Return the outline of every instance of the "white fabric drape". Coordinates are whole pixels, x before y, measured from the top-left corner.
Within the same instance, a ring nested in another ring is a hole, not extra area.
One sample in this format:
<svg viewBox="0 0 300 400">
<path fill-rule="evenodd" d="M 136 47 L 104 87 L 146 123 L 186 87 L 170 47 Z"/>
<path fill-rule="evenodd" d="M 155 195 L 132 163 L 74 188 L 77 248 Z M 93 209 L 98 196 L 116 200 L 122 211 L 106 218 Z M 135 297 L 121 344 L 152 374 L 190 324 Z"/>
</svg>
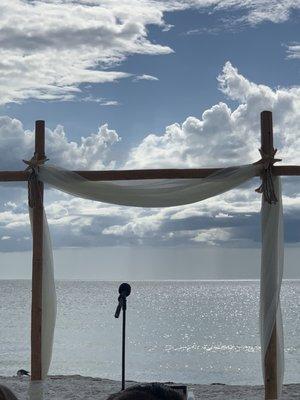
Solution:
<svg viewBox="0 0 300 400">
<path fill-rule="evenodd" d="M 245 182 L 257 174 L 261 167 L 260 165 L 249 165 L 223 169 L 219 172 L 213 174 L 206 178 L 196 179 L 149 180 L 104 182 L 100 181 L 90 181 L 73 172 L 56 167 L 52 165 L 41 165 L 38 176 L 39 180 L 69 194 L 83 198 L 93 200 L 114 204 L 129 206 L 144 207 L 164 207 L 177 206 L 197 202 L 225 192 Z"/>
<path fill-rule="evenodd" d="M 45 384 L 44 381 L 30 381 L 28 391 L 28 396 L 29 400 L 43 400 L 44 396 L 44 388 Z"/>
<path fill-rule="evenodd" d="M 264 377 L 266 373 L 265 368 L 265 356 L 275 324 L 276 324 L 277 347 L 276 351 L 277 365 L 277 398 L 279 399 L 281 394 L 284 372 L 283 332 L 280 302 L 280 292 L 282 280 L 284 259 L 283 216 L 281 186 L 281 181 L 279 177 L 273 177 L 274 188 L 278 201 L 276 204 L 268 204 L 263 197 L 261 213 L 262 223 L 262 247 L 261 270 L 260 318 L 260 323 L 262 366 Z"/>
<path fill-rule="evenodd" d="M 38 179 L 43 182 L 72 195 L 87 199 L 120 205 L 142 207 L 166 207 L 175 206 L 197 202 L 225 192 L 238 186 L 256 175 L 263 166 L 256 164 L 230 168 L 226 168 L 206 178 L 200 179 L 152 180 L 106 182 L 96 181 L 89 181 L 72 172 L 50 165 L 43 165 L 39 167 Z M 276 322 L 278 340 L 277 359 L 278 383 L 278 399 L 280 395 L 283 377 L 283 344 L 282 325 L 279 298 L 283 267 L 283 225 L 281 191 L 279 178 L 274 178 L 275 189 L 279 202 L 275 205 L 271 205 L 263 200 L 262 207 L 262 260 L 261 283 L 260 323 L 261 335 L 262 357 L 264 358 L 270 340 L 273 327 Z M 50 326 L 54 326 L 52 321 L 43 333 L 43 343 L 48 343 L 48 350 L 43 350 L 49 357 L 52 348 L 51 339 L 47 332 L 51 332 Z M 48 247 L 44 249 L 45 258 L 52 258 L 50 242 L 44 235 L 44 243 L 48 243 Z M 54 287 L 50 285 L 46 291 L 50 297 L 55 296 L 53 291 Z M 53 266 L 51 272 L 46 279 L 53 280 Z M 50 314 L 52 319 L 55 313 Z"/>
<path fill-rule="evenodd" d="M 53 254 L 50 234 L 47 219 L 44 211 L 43 222 L 43 241 L 42 284 L 42 332 L 41 336 L 42 340 L 41 345 L 42 379 L 43 381 L 47 376 L 52 357 L 52 353 L 54 333 L 56 318 L 57 305 L 54 275 L 54 271 Z M 35 382 L 30 386 L 29 395 L 31 400 L 37 400 L 42 399 L 43 385 L 42 383 Z M 33 221 L 32 212 L 32 208 L 29 207 L 29 211 L 31 226 Z"/>
</svg>

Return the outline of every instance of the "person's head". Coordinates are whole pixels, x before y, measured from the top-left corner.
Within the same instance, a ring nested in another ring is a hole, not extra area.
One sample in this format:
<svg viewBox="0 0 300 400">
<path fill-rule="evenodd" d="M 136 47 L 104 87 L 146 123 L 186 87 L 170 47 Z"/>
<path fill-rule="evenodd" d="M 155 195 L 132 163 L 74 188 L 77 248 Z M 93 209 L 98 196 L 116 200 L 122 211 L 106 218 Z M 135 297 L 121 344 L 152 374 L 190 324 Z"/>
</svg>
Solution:
<svg viewBox="0 0 300 400">
<path fill-rule="evenodd" d="M 0 400 L 18 400 L 16 396 L 14 395 L 10 389 L 3 385 L 0 385 Z"/>
<path fill-rule="evenodd" d="M 150 383 L 152 384 L 139 385 L 130 387 L 123 391 L 121 391 L 110 396 L 107 400 L 183 400 L 183 396 L 181 394 L 167 386 L 159 383 Z"/>
</svg>

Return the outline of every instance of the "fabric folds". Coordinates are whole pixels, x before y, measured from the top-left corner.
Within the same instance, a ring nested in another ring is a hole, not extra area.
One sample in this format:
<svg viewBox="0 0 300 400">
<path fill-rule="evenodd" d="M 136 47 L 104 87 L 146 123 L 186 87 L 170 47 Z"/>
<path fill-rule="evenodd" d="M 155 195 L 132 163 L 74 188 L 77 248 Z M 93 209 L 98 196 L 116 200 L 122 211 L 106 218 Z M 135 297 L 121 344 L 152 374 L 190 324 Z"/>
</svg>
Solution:
<svg viewBox="0 0 300 400">
<path fill-rule="evenodd" d="M 83 198 L 108 203 L 128 206 L 143 207 L 168 207 L 194 203 L 225 192 L 238 186 L 256 175 L 260 171 L 261 166 L 252 164 L 239 167 L 226 168 L 205 178 L 197 179 L 167 179 L 120 181 L 107 182 L 99 181 L 90 181 L 73 172 L 50 165 L 44 165 L 40 166 L 38 176 L 39 180 L 69 194 Z"/>
<path fill-rule="evenodd" d="M 42 371 L 42 380 L 44 380 L 47 376 L 51 362 L 53 345 L 54 333 L 56 319 L 57 305 L 54 275 L 54 269 L 52 245 L 48 224 L 45 212 L 44 211 L 43 222 L 43 261 L 42 266 L 43 270 L 42 277 L 42 337 L 41 349 Z M 29 394 L 31 400 L 39 400 L 43 398 L 43 382 L 33 382 L 30 387 Z M 33 223 L 33 209 L 29 207 L 30 222 Z"/>
<path fill-rule="evenodd" d="M 284 372 L 283 330 L 280 303 L 280 293 L 283 273 L 284 255 L 283 215 L 282 204 L 281 181 L 279 177 L 273 177 L 275 193 L 278 200 L 276 204 L 270 204 L 262 197 L 262 204 L 261 212 L 262 224 L 262 244 L 260 294 L 260 324 L 261 346 L 262 366 L 264 378 L 266 376 L 265 365 L 265 358 L 274 327 L 276 331 L 277 345 L 276 353 L 277 369 L 277 398 L 279 399 L 281 394 Z"/>
</svg>

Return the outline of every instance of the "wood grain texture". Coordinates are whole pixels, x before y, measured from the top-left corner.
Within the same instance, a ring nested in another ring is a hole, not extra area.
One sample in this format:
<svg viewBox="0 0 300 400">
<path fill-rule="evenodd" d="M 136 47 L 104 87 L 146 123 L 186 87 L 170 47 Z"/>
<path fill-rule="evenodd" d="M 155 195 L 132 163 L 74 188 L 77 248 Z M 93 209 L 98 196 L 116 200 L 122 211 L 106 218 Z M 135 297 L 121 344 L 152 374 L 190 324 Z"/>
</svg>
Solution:
<svg viewBox="0 0 300 400">
<path fill-rule="evenodd" d="M 33 220 L 32 227 L 33 246 L 32 265 L 32 297 L 31 320 L 31 380 L 41 380 L 42 376 L 42 360 L 41 356 L 42 336 L 42 286 L 43 272 L 42 268 L 43 262 L 43 197 L 44 185 L 40 182 L 35 182 L 36 190 L 33 191 L 40 194 L 35 199 L 35 204 L 32 210 L 32 216 Z M 35 153 L 38 159 L 45 157 L 45 128 L 44 121 L 36 121 L 35 136 Z"/>
<path fill-rule="evenodd" d="M 272 332 L 272 333 L 269 345 L 266 353 L 265 360 L 265 369 L 266 373 L 265 378 L 265 399 L 272 400 L 277 399 L 277 383 L 278 385 L 277 378 L 277 344 L 276 323 Z"/>
<path fill-rule="evenodd" d="M 200 168 L 196 169 L 156 169 L 134 170 L 116 170 L 94 171 L 72 171 L 87 179 L 93 181 L 103 181 L 124 180 L 147 179 L 179 179 L 202 178 L 206 177 L 213 173 L 220 171 L 223 168 Z M 0 171 L 0 182 L 27 181 L 29 176 L 29 171 Z M 300 166 L 292 165 L 282 165 L 278 166 L 274 166 L 273 169 L 274 175 L 279 176 L 300 176 Z"/>
<path fill-rule="evenodd" d="M 200 168 L 198 169 L 156 169 L 134 170 L 118 170 L 96 171 L 73 171 L 87 179 L 93 181 L 102 181 L 125 180 L 150 179 L 181 179 L 204 178 L 223 169 L 221 168 Z M 275 175 L 288 176 L 300 176 L 300 166 L 275 166 L 273 169 Z"/>
<path fill-rule="evenodd" d="M 27 171 L 0 171 L 0 182 L 22 181 L 27 181 L 29 176 L 29 172 Z"/>
<path fill-rule="evenodd" d="M 277 345 L 276 324 L 276 320 L 275 322 L 271 337 L 266 353 L 264 363 L 265 361 L 265 399 L 271 400 L 277 399 L 277 384 L 278 386 L 277 377 Z M 272 156 L 273 152 L 273 132 L 272 113 L 269 111 L 263 111 L 261 114 L 261 148 L 264 154 Z"/>
</svg>

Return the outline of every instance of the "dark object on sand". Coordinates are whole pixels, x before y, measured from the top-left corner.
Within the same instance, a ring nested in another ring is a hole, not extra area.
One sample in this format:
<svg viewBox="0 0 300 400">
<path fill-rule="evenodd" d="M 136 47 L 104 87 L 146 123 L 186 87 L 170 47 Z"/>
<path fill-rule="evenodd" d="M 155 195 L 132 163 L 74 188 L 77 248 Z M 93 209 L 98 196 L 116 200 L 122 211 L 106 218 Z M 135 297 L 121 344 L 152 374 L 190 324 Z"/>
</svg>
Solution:
<svg viewBox="0 0 300 400">
<path fill-rule="evenodd" d="M 187 386 L 185 385 L 170 383 L 168 384 L 167 385 L 167 386 L 183 395 L 183 398 L 186 399 L 187 397 Z"/>
<path fill-rule="evenodd" d="M 17 371 L 17 376 L 20 377 L 25 376 L 29 376 L 29 372 L 23 369 L 21 369 Z"/>
<path fill-rule="evenodd" d="M 172 389 L 166 385 L 158 383 L 149 383 L 151 384 L 139 385 L 130 387 L 125 390 L 119 392 L 110 396 L 107 400 L 183 400 L 186 398 L 177 391 Z"/>
<path fill-rule="evenodd" d="M 18 400 L 17 398 L 10 389 L 3 385 L 0 385 L 0 400 Z"/>
</svg>

